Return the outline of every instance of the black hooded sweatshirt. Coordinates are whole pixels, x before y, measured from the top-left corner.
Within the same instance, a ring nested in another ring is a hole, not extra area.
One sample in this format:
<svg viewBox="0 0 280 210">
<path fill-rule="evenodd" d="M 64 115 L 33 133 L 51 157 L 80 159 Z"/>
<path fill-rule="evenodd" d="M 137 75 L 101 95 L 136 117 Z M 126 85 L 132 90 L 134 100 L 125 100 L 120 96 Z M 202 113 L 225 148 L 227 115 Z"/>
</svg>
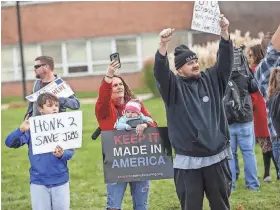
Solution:
<svg viewBox="0 0 280 210">
<path fill-rule="evenodd" d="M 228 125 L 223 103 L 223 99 L 227 84 L 231 73 L 233 61 L 233 48 L 231 40 L 227 41 L 221 38 L 218 54 L 217 61 L 214 66 L 205 70 L 205 72 L 201 72 L 201 78 L 184 78 L 174 74 L 170 69 L 167 55 L 163 56 L 157 51 L 155 56 L 154 75 L 157 83 L 157 87 L 163 99 L 165 105 L 169 138 L 176 154 L 197 157 L 205 157 L 214 155 L 219 153 L 229 146 L 229 136 Z"/>
</svg>

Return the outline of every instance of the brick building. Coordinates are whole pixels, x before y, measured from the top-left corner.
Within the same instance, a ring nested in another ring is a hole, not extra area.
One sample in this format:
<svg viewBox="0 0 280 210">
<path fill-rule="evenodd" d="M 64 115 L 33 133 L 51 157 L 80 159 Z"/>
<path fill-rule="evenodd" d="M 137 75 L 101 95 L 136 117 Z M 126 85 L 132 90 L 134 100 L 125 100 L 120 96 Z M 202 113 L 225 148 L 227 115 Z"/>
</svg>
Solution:
<svg viewBox="0 0 280 210">
<path fill-rule="evenodd" d="M 178 43 L 184 43 L 188 45 L 208 40 L 218 39 L 218 36 L 198 33 L 190 30 L 193 6 L 193 2 L 67 2 L 53 1 L 45 2 L 27 1 L 20 4 L 22 32 L 24 47 L 24 55 L 27 84 L 27 92 L 31 92 L 34 76 L 33 64 L 34 58 L 40 55 L 49 55 L 55 58 L 55 71 L 67 81 L 75 91 L 83 92 L 96 91 L 109 63 L 109 55 L 116 51 L 120 53 L 122 65 L 121 73 L 132 88 L 138 88 L 144 86 L 140 78 L 143 61 L 146 57 L 154 55 L 159 43 L 158 34 L 163 28 L 172 27 L 176 29 L 176 33 L 171 45 L 171 51 Z M 2 96 L 13 96 L 22 94 L 20 54 L 19 53 L 16 9 L 14 1 L 3 1 L 1 8 L 2 15 L 1 60 L 1 74 Z M 220 11 L 224 12 L 231 22 L 231 30 L 240 29 L 253 32 L 252 35 L 256 35 L 260 31 L 270 31 L 275 29 L 279 23 L 279 17 L 277 8 L 280 8 L 279 2 L 220 2 Z M 265 12 L 256 13 L 258 9 Z"/>
</svg>

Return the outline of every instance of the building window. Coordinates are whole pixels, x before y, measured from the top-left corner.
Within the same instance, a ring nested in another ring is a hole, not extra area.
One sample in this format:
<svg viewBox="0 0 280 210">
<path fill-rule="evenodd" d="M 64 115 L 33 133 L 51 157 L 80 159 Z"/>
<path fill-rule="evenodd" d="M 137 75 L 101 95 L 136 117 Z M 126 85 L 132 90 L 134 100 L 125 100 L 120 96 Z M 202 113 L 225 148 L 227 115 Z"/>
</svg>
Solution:
<svg viewBox="0 0 280 210">
<path fill-rule="evenodd" d="M 11 47 L 5 47 L 7 48 L 2 48 L 1 51 L 1 67 L 4 68 L 13 68 L 13 48 Z"/>
<path fill-rule="evenodd" d="M 130 38 L 128 39 L 117 39 L 116 42 L 116 49 L 117 51 L 120 55 L 120 57 L 125 59 L 128 58 L 137 58 L 137 54 L 136 39 L 134 38 Z"/>
<path fill-rule="evenodd" d="M 60 42 L 33 44 L 26 44 L 23 46 L 24 54 L 26 77 L 27 80 L 35 80 L 34 65 L 34 61 L 36 57 L 43 55 L 54 57 L 55 66 L 54 71 L 58 76 L 66 77 L 90 75 L 104 75 L 110 62 L 110 54 L 117 52 L 119 53 L 122 67 L 117 73 L 127 73 L 136 72 L 140 70 L 144 58 L 148 55 L 154 55 L 155 51 L 158 46 L 157 40 L 158 38 L 156 34 L 145 34 L 141 36 L 104 37 L 102 38 L 95 38 L 88 40 L 72 40 Z M 5 46 L 1 48 L 2 52 L 2 60 L 1 64 L 2 68 L 2 81 L 10 81 L 21 80 L 21 65 L 20 52 L 18 46 Z M 184 33 L 177 42 L 180 41 L 184 41 Z"/>
<path fill-rule="evenodd" d="M 88 72 L 88 66 L 84 65 L 85 66 L 76 66 L 68 67 L 69 74 L 70 73 L 77 73 L 84 72 Z"/>
<path fill-rule="evenodd" d="M 67 54 L 68 72 L 69 73 L 83 73 L 88 72 L 87 61 L 87 60 L 86 41 L 81 41 L 79 42 L 69 42 L 66 44 Z"/>
<path fill-rule="evenodd" d="M 54 60 L 55 64 L 62 64 L 62 55 L 61 44 L 45 44 L 41 46 L 42 54 L 43 55 L 52 57 Z"/>
<path fill-rule="evenodd" d="M 13 47 L 3 47 L 5 48 L 1 48 L 1 81 L 13 81 L 15 78 L 14 64 L 13 59 Z"/>
<path fill-rule="evenodd" d="M 91 41 L 92 56 L 92 60 L 93 62 L 104 61 L 108 61 L 112 52 L 112 48 L 111 39 L 98 38 Z"/>
<path fill-rule="evenodd" d="M 86 43 L 84 42 L 76 42 L 70 43 L 72 42 L 68 43 L 67 44 L 67 59 L 68 63 L 85 63 L 87 62 L 86 51 Z"/>
<path fill-rule="evenodd" d="M 142 54 L 144 59 L 148 57 L 154 56 L 159 46 L 159 38 L 157 33 L 151 33 L 149 34 L 144 34 L 141 36 L 142 46 Z"/>
<path fill-rule="evenodd" d="M 35 58 L 39 56 L 37 45 L 23 45 L 24 60 L 25 70 L 25 76 L 27 80 L 31 80 L 35 79 L 34 66 Z M 17 54 L 18 60 L 17 65 L 19 70 L 22 71 L 21 68 L 21 63 L 20 50 L 18 46 L 17 48 Z M 21 76 L 20 79 L 22 78 Z"/>
<path fill-rule="evenodd" d="M 120 68 L 119 73 L 125 73 L 134 72 L 138 70 L 138 62 L 136 61 L 134 62 L 122 63 L 121 70 Z"/>
<path fill-rule="evenodd" d="M 16 80 L 15 79 L 15 74 L 13 69 L 2 69 L 1 74 L 1 82 L 12 81 Z"/>
<path fill-rule="evenodd" d="M 63 67 L 62 54 L 62 50 L 61 43 L 56 43 L 52 44 L 43 44 L 41 47 L 42 55 L 49 56 L 53 58 L 54 60 L 54 72 L 59 76 L 63 76 L 63 70 L 62 65 Z"/>
<path fill-rule="evenodd" d="M 108 64 L 97 64 L 92 66 L 94 67 L 92 67 L 94 72 L 97 73 L 102 74 L 106 73 L 108 66 L 109 62 L 106 63 Z"/>
</svg>

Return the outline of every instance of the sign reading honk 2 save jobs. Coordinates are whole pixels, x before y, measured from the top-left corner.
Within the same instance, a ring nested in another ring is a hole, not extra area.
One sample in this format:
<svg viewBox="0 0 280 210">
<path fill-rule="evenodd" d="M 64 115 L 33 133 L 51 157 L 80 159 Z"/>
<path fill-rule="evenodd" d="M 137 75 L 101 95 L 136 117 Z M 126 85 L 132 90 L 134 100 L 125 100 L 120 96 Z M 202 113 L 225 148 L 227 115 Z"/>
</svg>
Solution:
<svg viewBox="0 0 280 210">
<path fill-rule="evenodd" d="M 220 20 L 220 11 L 218 3 L 218 1 L 195 1 L 193 11 L 193 15 L 192 20 L 191 29 L 204 32 L 209 33 L 220 35 L 221 30 L 219 22 Z"/>
<path fill-rule="evenodd" d="M 33 155 L 51 152 L 54 152 L 55 148 L 57 145 L 61 146 L 64 150 L 69 149 L 80 148 L 82 145 L 82 111 L 73 111 L 69 112 L 66 112 L 54 114 L 44 115 L 29 118 L 32 147 Z"/>
</svg>

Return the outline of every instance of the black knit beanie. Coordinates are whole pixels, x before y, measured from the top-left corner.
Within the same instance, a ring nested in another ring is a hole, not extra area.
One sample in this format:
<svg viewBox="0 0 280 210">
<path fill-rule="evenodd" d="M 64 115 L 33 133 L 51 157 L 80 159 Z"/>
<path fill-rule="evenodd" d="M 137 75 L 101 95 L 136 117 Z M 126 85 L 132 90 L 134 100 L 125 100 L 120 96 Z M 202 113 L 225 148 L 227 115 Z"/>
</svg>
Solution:
<svg viewBox="0 0 280 210">
<path fill-rule="evenodd" d="M 176 69 L 177 70 L 181 67 L 186 63 L 192 60 L 197 59 L 197 55 L 186 46 L 184 45 L 179 45 L 179 46 L 175 48 L 174 56 L 174 61 Z"/>
</svg>

